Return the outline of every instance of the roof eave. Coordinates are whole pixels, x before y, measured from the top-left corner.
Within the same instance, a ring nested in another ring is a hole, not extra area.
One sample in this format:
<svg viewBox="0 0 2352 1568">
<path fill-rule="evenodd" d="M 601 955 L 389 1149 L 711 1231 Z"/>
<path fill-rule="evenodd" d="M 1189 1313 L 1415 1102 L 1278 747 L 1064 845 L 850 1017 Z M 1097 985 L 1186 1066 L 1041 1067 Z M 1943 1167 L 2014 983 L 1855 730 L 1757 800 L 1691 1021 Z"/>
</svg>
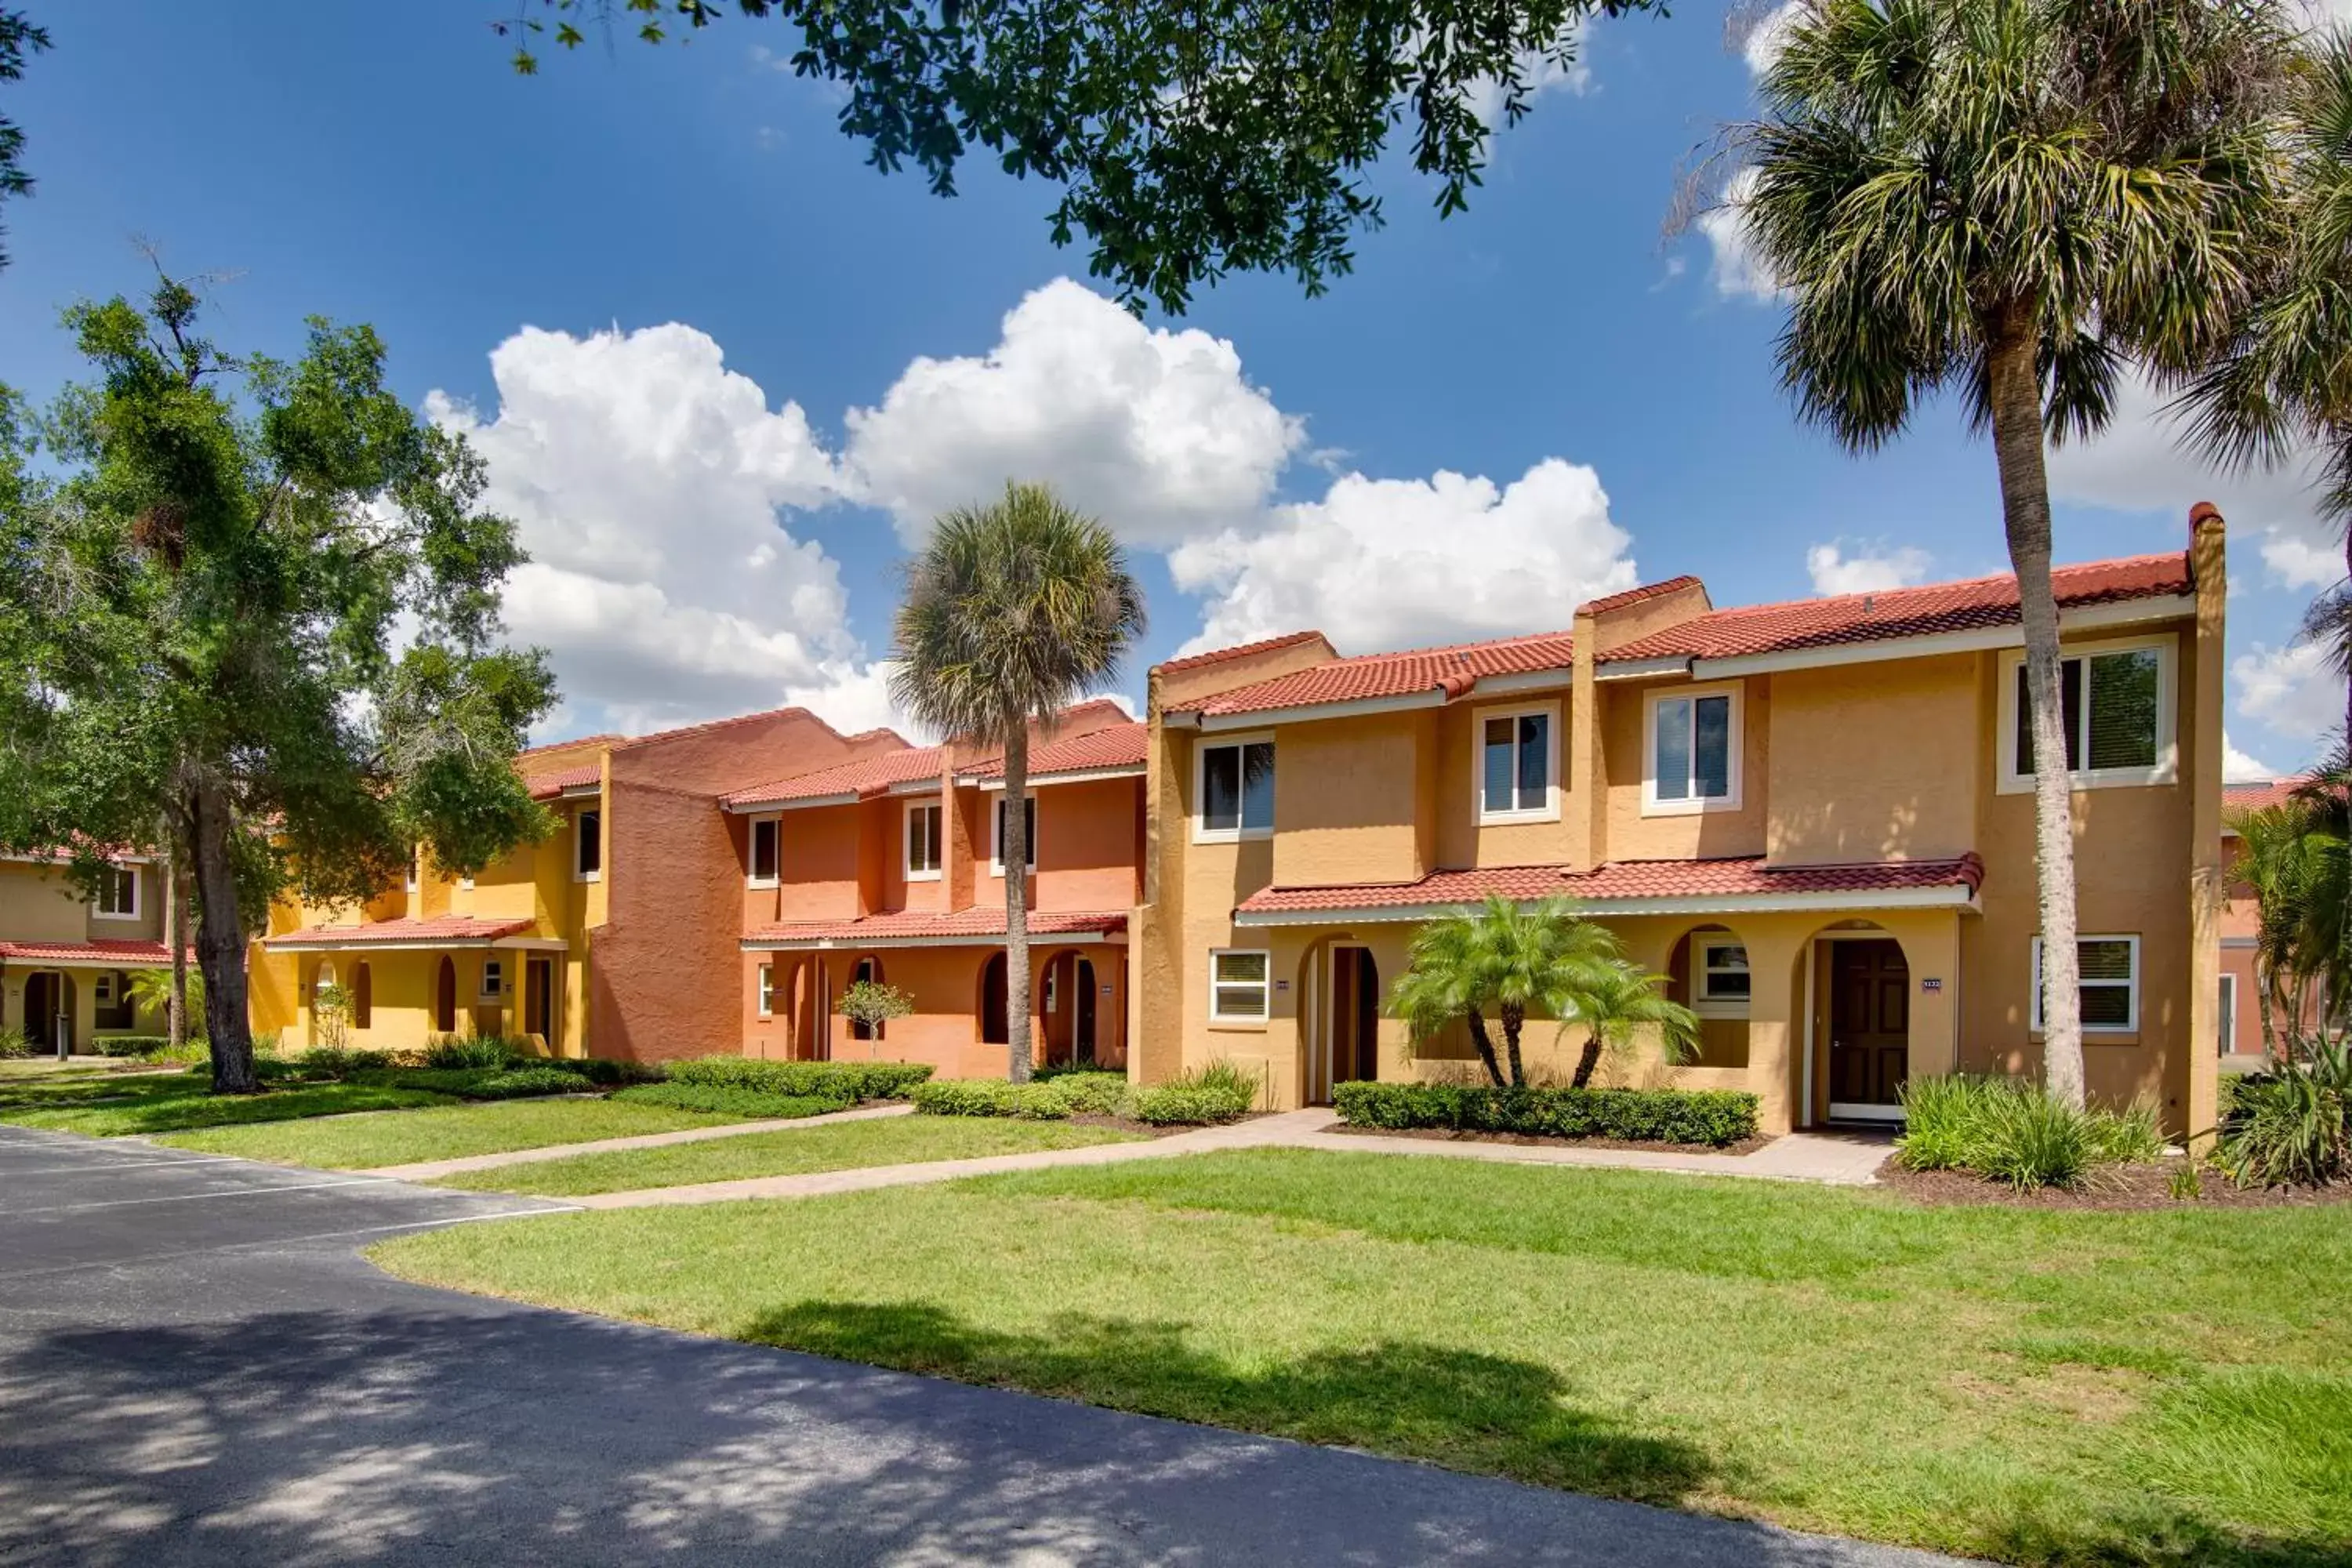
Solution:
<svg viewBox="0 0 2352 1568">
<path fill-rule="evenodd" d="M 1565 891 L 1553 897 L 1566 898 L 1578 912 L 1602 918 L 1649 915 L 1732 915 L 1747 913 L 1918 909 L 1948 909 L 1979 914 L 1982 908 L 1976 890 L 1962 881 L 1931 887 L 1853 891 L 1810 891 L 1665 896 L 1632 898 L 1577 897 Z M 1475 910 L 1476 904 L 1458 901 L 1328 909 L 1234 911 L 1234 923 L 1242 929 L 1309 925 L 1415 922 Z M 1543 900 L 1514 900 L 1521 908 L 1534 908 Z"/>
</svg>

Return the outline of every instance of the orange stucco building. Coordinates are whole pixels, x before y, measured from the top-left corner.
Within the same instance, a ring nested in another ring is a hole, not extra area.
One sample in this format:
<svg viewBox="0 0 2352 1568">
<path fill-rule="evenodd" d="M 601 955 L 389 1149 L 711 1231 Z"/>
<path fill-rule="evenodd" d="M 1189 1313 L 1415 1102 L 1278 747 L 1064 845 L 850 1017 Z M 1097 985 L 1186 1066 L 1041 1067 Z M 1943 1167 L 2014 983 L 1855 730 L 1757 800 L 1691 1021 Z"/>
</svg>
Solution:
<svg viewBox="0 0 2352 1568">
<path fill-rule="evenodd" d="M 2221 931 L 2221 994 L 2217 1029 L 2225 1069 L 2239 1071 L 2258 1070 L 2263 1064 L 2265 1053 L 2254 955 L 2262 909 L 2254 889 L 2233 875 L 2228 875 Z M 2229 819 L 2237 813 L 2280 805 L 2306 779 L 2293 776 L 2266 781 L 2225 786 L 2221 858 L 2224 873 L 2229 874 L 2240 853 L 2240 840 Z M 2324 1005 L 2323 987 L 2315 984 L 2305 999 L 2302 1026 L 2316 1029 Z M 2288 1020 L 2280 1016 L 2273 1023 L 2283 1028 Z"/>
<path fill-rule="evenodd" d="M 1702 1016 L 1705 1046 L 1696 1064 L 1612 1063 L 1614 1079 L 1752 1089 L 1766 1130 L 1900 1117 L 1895 1093 L 1910 1073 L 2039 1068 L 2037 907 L 2031 763 L 2019 717 L 2021 645 L 2014 580 L 2001 577 L 1773 605 L 1716 610 L 1698 579 L 1685 576 L 1582 605 L 1566 632 L 1344 659 L 1314 633 L 1168 662 L 1150 674 L 1145 894 L 1133 921 L 1132 1072 L 1147 1082 L 1222 1058 L 1257 1075 L 1276 1107 L 1318 1102 L 1346 1079 L 1460 1073 L 1471 1065 L 1466 1040 L 1412 1043 L 1380 1006 L 1421 921 L 1486 897 L 1572 899 Z M 2069 706 L 2089 1087 L 2105 1100 L 2155 1099 L 2175 1131 L 2212 1125 L 2219 1036 L 2224 523 L 2200 506 L 2187 550 L 2057 571 Z M 1579 1028 L 1531 1025 L 1528 1042 L 1545 1071 L 1564 1072 L 1582 1042 Z"/>
</svg>

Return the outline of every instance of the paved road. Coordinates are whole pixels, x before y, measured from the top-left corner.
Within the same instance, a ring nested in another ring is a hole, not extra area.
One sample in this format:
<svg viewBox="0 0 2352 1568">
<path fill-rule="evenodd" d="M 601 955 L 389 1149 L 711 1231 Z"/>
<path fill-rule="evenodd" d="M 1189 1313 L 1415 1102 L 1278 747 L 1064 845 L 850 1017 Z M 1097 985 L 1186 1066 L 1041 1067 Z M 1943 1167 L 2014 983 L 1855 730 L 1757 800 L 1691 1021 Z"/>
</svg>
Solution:
<svg viewBox="0 0 2352 1568">
<path fill-rule="evenodd" d="M 356 1249 L 392 1230 L 511 1215 L 533 1204 L 0 1128 L 0 1563 L 137 1564 L 551 1563 L 1329 1563 L 1770 1564 L 1789 1568 L 1916 1568 L 1937 1559 L 1516 1487 L 1359 1455 L 1282 1443 L 431 1290 L 377 1274 Z"/>
</svg>

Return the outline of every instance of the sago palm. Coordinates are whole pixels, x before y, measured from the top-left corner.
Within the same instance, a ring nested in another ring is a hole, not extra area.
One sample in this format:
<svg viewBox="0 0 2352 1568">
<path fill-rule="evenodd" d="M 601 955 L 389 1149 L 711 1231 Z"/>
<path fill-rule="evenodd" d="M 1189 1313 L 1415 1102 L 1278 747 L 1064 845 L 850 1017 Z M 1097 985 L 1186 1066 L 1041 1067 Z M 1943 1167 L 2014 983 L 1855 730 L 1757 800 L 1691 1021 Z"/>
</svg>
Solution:
<svg viewBox="0 0 2352 1568">
<path fill-rule="evenodd" d="M 2034 773 L 2047 1079 L 2070 1106 L 2084 1101 L 2073 844 L 2044 440 L 2093 435 L 2109 421 L 2119 375 L 2136 360 L 2160 375 L 2188 374 L 2211 356 L 2248 300 L 2276 217 L 2279 153 L 2273 116 L 2290 46 L 2280 10 L 2264 0 L 1805 0 L 1761 86 L 1763 116 L 1732 135 L 1755 174 L 1741 207 L 1759 260 L 1792 301 L 1777 360 L 1803 415 L 1856 450 L 1874 449 L 1906 430 L 1920 400 L 1952 391 L 1995 449 L 2009 554 L 2019 585 Z"/>
<path fill-rule="evenodd" d="M 993 505 L 955 510 L 940 519 L 928 543 L 908 568 L 906 595 L 896 617 L 892 696 L 915 719 L 950 737 L 1002 749 L 1003 763 L 1002 858 L 1005 874 L 1009 1077 L 1024 1081 L 1031 1068 L 1029 946 L 1027 930 L 1027 771 L 1030 726 L 1050 731 L 1073 700 L 1109 681 L 1147 620 L 1141 591 L 1128 570 L 1125 553 L 1106 527 L 1065 505 L 1044 486 L 1012 484 Z"/>
</svg>

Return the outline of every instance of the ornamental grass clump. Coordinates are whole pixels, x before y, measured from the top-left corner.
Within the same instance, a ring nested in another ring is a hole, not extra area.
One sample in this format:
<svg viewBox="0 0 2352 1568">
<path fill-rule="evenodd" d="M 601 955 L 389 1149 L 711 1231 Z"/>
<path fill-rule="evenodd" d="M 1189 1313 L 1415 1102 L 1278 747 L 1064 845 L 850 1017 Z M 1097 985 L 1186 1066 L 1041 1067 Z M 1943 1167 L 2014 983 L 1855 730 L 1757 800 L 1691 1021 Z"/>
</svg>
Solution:
<svg viewBox="0 0 2352 1568">
<path fill-rule="evenodd" d="M 1229 1122 L 1249 1113 L 1257 1100 L 1258 1080 L 1230 1062 L 1219 1060 L 1192 1070 L 1163 1084 L 1143 1090 L 1135 1097 L 1134 1113 L 1137 1119 L 1154 1125 L 1207 1125 Z"/>
<path fill-rule="evenodd" d="M 1896 1142 L 1896 1159 L 1903 1167 L 1916 1171 L 1961 1170 L 2022 1189 L 2081 1186 L 2099 1166 L 2155 1163 L 2166 1151 L 2157 1107 L 2145 1100 L 2119 1111 L 2099 1107 L 2074 1109 L 2037 1083 L 2000 1076 L 1953 1074 L 1911 1079 L 1901 1091 L 1906 1128 Z"/>
</svg>

